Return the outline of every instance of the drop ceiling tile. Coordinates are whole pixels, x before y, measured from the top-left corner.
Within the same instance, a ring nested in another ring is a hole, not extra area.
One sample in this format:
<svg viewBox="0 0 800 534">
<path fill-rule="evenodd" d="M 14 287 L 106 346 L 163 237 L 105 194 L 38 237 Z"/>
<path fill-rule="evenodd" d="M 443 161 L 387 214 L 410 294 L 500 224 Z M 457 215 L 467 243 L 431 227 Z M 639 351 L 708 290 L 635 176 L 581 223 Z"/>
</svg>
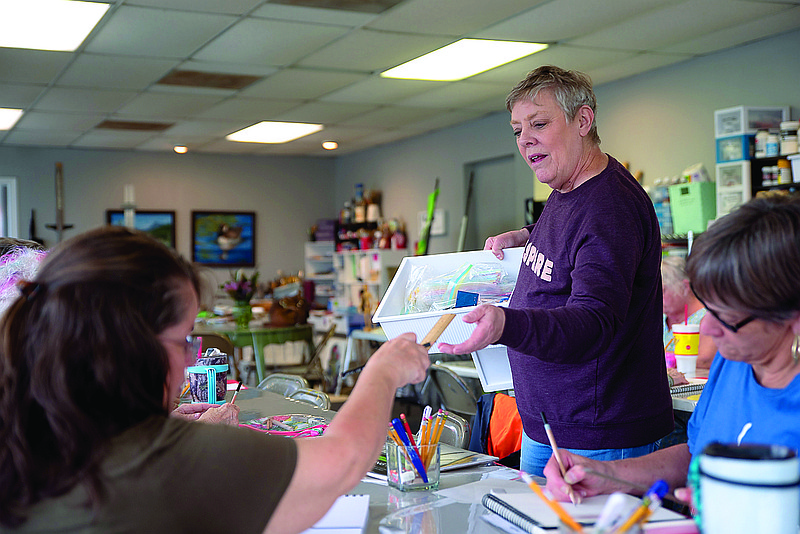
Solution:
<svg viewBox="0 0 800 534">
<path fill-rule="evenodd" d="M 209 153 L 240 154 L 253 154 L 260 148 L 258 143 L 247 143 L 230 141 L 223 139 L 210 142 L 197 149 L 198 152 Z"/>
<path fill-rule="evenodd" d="M 205 46 L 194 57 L 200 60 L 220 62 L 243 63 L 263 65 L 288 65 L 348 32 L 350 28 L 337 26 L 306 24 L 292 22 L 261 19 L 246 19 L 239 22 Z"/>
<path fill-rule="evenodd" d="M 0 82 L 0 107 L 7 108 L 13 108 L 24 109 L 32 104 L 36 99 L 45 89 L 45 85 L 4 84 Z"/>
<path fill-rule="evenodd" d="M 50 83 L 66 66 L 72 58 L 73 54 L 68 52 L 43 51 L 22 49 L 0 48 L 0 82 L 43 84 Z"/>
<path fill-rule="evenodd" d="M 784 5 L 750 2 L 738 2 L 734 0 L 688 0 L 675 4 L 671 4 L 607 27 L 596 32 L 568 41 L 572 44 L 584 46 L 636 50 L 656 50 L 732 25 L 742 23 L 757 17 L 785 9 Z M 731 9 L 732 4 L 736 4 L 736 9 Z"/>
<path fill-rule="evenodd" d="M 174 94 L 155 92 L 148 92 L 139 95 L 117 111 L 122 115 L 130 115 L 162 117 L 162 120 L 185 118 L 208 109 L 222 100 L 220 97 L 197 95 Z"/>
<path fill-rule="evenodd" d="M 94 113 L 106 113 L 113 112 L 132 99 L 137 94 L 130 91 L 63 88 L 55 87 L 47 91 L 36 103 L 33 109 L 39 111 L 74 111 Z"/>
<path fill-rule="evenodd" d="M 231 74 L 255 76 L 266 76 L 277 72 L 277 68 L 261 65 L 257 65 L 240 63 L 205 61 L 190 59 L 181 63 L 177 68 L 179 70 L 185 70 L 214 73 L 223 74 Z"/>
<path fill-rule="evenodd" d="M 122 55 L 170 58 L 186 58 L 237 19 L 232 16 L 172 11 L 139 7 L 122 6 L 112 15 L 110 19 L 89 42 L 86 48 L 88 52 Z"/>
<path fill-rule="evenodd" d="M 385 70 L 449 44 L 455 40 L 449 37 L 433 36 L 424 36 L 365 30 L 355 30 L 346 36 L 318 51 L 309 55 L 297 63 L 301 66 L 348 70 L 364 72 L 376 72 Z"/>
<path fill-rule="evenodd" d="M 383 129 L 374 127 L 360 127 L 335 125 L 330 127 L 326 126 L 322 131 L 312 135 L 320 141 L 329 140 L 335 140 L 341 145 L 371 135 L 377 131 L 383 131 Z"/>
<path fill-rule="evenodd" d="M 774 35 L 778 33 L 797 29 L 800 25 L 800 7 L 792 7 L 774 14 L 763 17 L 755 18 L 747 22 L 717 31 L 708 33 L 665 47 L 658 51 L 676 53 L 707 54 Z"/>
<path fill-rule="evenodd" d="M 416 107 L 426 107 L 448 109 L 460 107 L 491 98 L 495 98 L 503 102 L 511 87 L 506 84 L 480 83 L 469 81 L 460 81 L 437 88 L 396 102 L 398 105 Z"/>
<path fill-rule="evenodd" d="M 153 132 L 125 131 L 103 130 L 93 130 L 82 136 L 70 145 L 74 147 L 99 148 L 134 148 L 148 139 L 153 136 Z"/>
<path fill-rule="evenodd" d="M 539 42 L 563 42 L 572 38 L 592 33 L 611 24 L 616 24 L 629 18 L 635 14 L 641 14 L 665 5 L 674 4 L 680 0 L 559 0 L 540 3 L 532 9 L 482 30 L 474 33 L 475 37 L 491 39 L 512 40 Z"/>
<path fill-rule="evenodd" d="M 691 56 L 686 55 L 651 53 L 643 53 L 631 59 L 596 69 L 591 69 L 587 72 L 593 80 L 594 85 L 599 85 L 608 82 L 617 80 L 659 68 L 690 59 Z"/>
<path fill-rule="evenodd" d="M 486 112 L 475 110 L 453 110 L 436 114 L 427 118 L 404 125 L 401 129 L 407 129 L 414 130 L 418 132 L 424 132 L 436 130 L 477 119 L 487 114 Z"/>
<path fill-rule="evenodd" d="M 50 129 L 62 131 L 82 132 L 94 127 L 105 119 L 106 115 L 100 114 L 85 113 L 81 114 L 75 113 L 67 113 L 45 112 L 30 111 L 24 114 L 17 124 L 18 128 L 30 130 L 46 130 Z"/>
<path fill-rule="evenodd" d="M 263 120 L 274 120 L 273 117 L 297 106 L 301 105 L 302 101 L 297 101 L 270 99 L 254 99 L 238 98 L 236 99 L 230 99 L 214 106 L 203 112 L 197 114 L 196 118 L 225 119 L 237 119 L 248 120 L 254 123 Z"/>
<path fill-rule="evenodd" d="M 141 90 L 160 79 L 177 65 L 176 60 L 168 60 L 119 56 L 109 56 L 84 53 L 79 55 L 58 80 L 58 86 L 64 86 L 98 88 L 111 88 Z"/>
<path fill-rule="evenodd" d="M 507 83 L 508 92 L 531 71 L 543 65 L 556 65 L 562 68 L 584 72 L 589 69 L 603 66 L 634 57 L 638 52 L 615 50 L 606 50 L 566 45 L 554 45 L 545 50 L 532 55 L 487 71 L 469 79 L 470 81 L 483 82 Z"/>
<path fill-rule="evenodd" d="M 285 4 L 266 3 L 249 14 L 254 17 L 324 24 L 329 24 L 352 27 L 360 27 L 377 18 L 376 14 L 339 9 L 327 9 Z"/>
<path fill-rule="evenodd" d="M 16 128 L 4 139 L 4 145 L 44 146 L 63 147 L 68 146 L 82 134 L 71 131 L 43 130 L 24 130 Z"/>
<path fill-rule="evenodd" d="M 338 102 L 384 104 L 391 104 L 405 98 L 445 86 L 444 82 L 390 79 L 374 76 L 324 96 L 320 100 L 326 102 Z"/>
<path fill-rule="evenodd" d="M 349 126 L 360 126 L 381 125 L 387 127 L 398 127 L 428 118 L 439 113 L 428 108 L 417 108 L 393 106 L 386 106 L 375 110 L 341 122 L 342 125 Z"/>
<path fill-rule="evenodd" d="M 311 102 L 296 107 L 283 113 L 278 114 L 271 120 L 281 121 L 319 123 L 324 124 L 337 123 L 347 119 L 367 112 L 376 109 L 377 105 L 373 104 L 339 103 Z"/>
<path fill-rule="evenodd" d="M 371 28 L 401 32 L 409 32 L 438 35 L 449 35 L 455 37 L 465 35 L 526 10 L 535 5 L 543 3 L 548 0 L 506 0 L 499 2 L 480 0 L 407 0 L 387 11 L 383 15 L 366 26 Z"/>
<path fill-rule="evenodd" d="M 263 80 L 255 83 L 241 91 L 242 96 L 281 98 L 313 99 L 365 79 L 369 75 L 341 72 L 327 71 L 308 69 L 286 68 L 267 77 Z"/>
<path fill-rule="evenodd" d="M 222 121 L 206 120 L 184 120 L 178 122 L 172 127 L 165 131 L 163 135 L 177 138 L 185 136 L 191 137 L 206 137 L 217 138 L 222 137 L 253 124 L 254 120 L 226 120 Z"/>
<path fill-rule="evenodd" d="M 239 15 L 243 14 L 251 10 L 264 0 L 152 0 L 126 0 L 125 4 L 131 6 L 140 6 L 158 8 L 183 10 L 184 11 L 195 11 L 209 13 L 217 13 Z"/>
</svg>

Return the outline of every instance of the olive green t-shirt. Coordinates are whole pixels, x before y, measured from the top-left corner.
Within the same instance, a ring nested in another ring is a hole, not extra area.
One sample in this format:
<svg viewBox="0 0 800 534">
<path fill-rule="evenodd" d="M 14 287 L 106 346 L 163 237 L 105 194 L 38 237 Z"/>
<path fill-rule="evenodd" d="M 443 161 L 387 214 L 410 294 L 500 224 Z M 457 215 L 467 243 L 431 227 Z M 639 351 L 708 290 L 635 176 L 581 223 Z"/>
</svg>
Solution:
<svg viewBox="0 0 800 534">
<path fill-rule="evenodd" d="M 39 502 L 28 511 L 28 519 L 17 532 L 142 533 L 180 533 L 219 532 L 258 533 L 262 532 L 290 481 L 296 464 L 297 453 L 294 441 L 288 438 L 272 436 L 248 429 L 186 421 L 172 418 L 152 417 L 114 439 L 102 469 L 106 497 L 95 511 L 87 505 L 87 491 L 83 485 L 60 497 Z"/>
</svg>

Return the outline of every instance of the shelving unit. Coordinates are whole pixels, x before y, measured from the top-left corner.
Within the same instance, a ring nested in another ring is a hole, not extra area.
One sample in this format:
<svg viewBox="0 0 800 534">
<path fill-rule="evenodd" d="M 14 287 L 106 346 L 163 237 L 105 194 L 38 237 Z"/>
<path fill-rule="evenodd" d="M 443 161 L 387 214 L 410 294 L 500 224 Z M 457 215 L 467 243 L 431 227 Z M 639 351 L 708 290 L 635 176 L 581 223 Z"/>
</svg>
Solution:
<svg viewBox="0 0 800 534">
<path fill-rule="evenodd" d="M 335 296 L 335 290 L 334 285 L 336 278 L 336 274 L 334 268 L 334 241 L 305 242 L 305 249 L 304 254 L 305 258 L 305 279 L 313 281 L 315 285 L 315 299 L 317 303 L 326 306 L 328 299 Z"/>
<path fill-rule="evenodd" d="M 375 306 L 386 291 L 394 273 L 403 258 L 410 254 L 407 249 L 396 250 L 386 249 L 369 249 L 365 250 L 351 250 L 334 253 L 334 269 L 336 273 L 335 296 L 336 308 L 343 310 L 356 311 L 360 302 L 362 289 L 366 286 L 372 295 Z"/>
</svg>

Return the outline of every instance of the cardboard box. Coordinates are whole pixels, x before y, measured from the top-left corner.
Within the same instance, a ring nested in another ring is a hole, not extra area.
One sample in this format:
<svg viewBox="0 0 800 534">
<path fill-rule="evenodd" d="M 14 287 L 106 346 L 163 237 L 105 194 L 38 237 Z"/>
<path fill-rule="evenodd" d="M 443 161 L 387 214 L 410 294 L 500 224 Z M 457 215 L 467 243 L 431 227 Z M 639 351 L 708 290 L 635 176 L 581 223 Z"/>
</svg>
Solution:
<svg viewBox="0 0 800 534">
<path fill-rule="evenodd" d="M 433 268 L 432 276 L 444 274 L 458 268 L 466 263 L 499 262 L 509 276 L 516 279 L 521 262 L 523 247 L 505 249 L 503 261 L 499 260 L 489 251 L 480 251 L 408 257 L 403 259 L 373 317 L 373 322 L 380 323 L 388 339 L 392 339 L 406 332 L 414 332 L 420 341 L 444 313 L 455 313 L 456 316 L 437 341 L 454 344 L 461 343 L 471 335 L 475 327 L 462 321 L 462 316 L 475 308 L 474 306 L 438 311 L 408 314 L 403 314 L 406 298 L 406 286 L 413 268 L 427 265 Z M 491 345 L 472 354 L 483 390 L 487 392 L 513 388 L 510 368 L 505 345 Z M 430 348 L 430 353 L 438 353 L 438 342 Z"/>
<path fill-rule="evenodd" d="M 781 122 L 789 120 L 789 107 L 766 107 L 738 106 L 714 111 L 715 123 L 715 138 L 748 134 L 755 134 L 760 129 L 768 129 L 779 130 Z"/>
<path fill-rule="evenodd" d="M 670 206 L 672 214 L 674 233 L 681 235 L 686 234 L 690 231 L 697 233 L 704 232 L 707 228 L 708 222 L 716 217 L 716 184 L 712 182 L 693 182 L 673 185 L 669 187 Z"/>
</svg>

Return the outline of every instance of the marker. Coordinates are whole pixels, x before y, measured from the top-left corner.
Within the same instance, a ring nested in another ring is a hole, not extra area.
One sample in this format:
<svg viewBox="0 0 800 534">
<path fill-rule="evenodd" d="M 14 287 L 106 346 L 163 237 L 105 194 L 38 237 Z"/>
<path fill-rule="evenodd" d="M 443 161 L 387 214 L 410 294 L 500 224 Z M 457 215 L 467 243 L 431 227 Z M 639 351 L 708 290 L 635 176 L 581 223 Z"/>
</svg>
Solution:
<svg viewBox="0 0 800 534">
<path fill-rule="evenodd" d="M 580 533 L 583 532 L 583 527 L 570 516 L 558 502 L 548 499 L 542 490 L 528 474 L 522 471 L 520 471 L 521 478 L 558 516 L 561 520 L 563 522 L 575 531 Z"/>
<path fill-rule="evenodd" d="M 428 484 L 428 478 L 421 459 L 416 449 L 412 447 L 409 438 L 409 436 L 399 418 L 394 418 L 392 421 L 392 425 L 401 440 L 411 459 L 412 463 L 425 484 Z"/>
</svg>

